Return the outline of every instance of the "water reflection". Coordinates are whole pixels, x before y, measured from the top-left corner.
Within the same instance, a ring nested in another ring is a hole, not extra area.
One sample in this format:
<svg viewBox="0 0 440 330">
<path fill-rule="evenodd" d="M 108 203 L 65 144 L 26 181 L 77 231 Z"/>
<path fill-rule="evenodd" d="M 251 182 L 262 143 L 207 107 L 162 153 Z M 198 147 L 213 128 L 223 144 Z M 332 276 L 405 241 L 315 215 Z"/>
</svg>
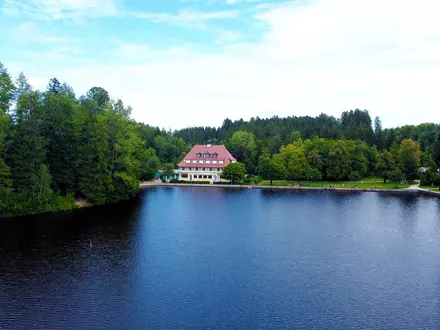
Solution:
<svg viewBox="0 0 440 330">
<path fill-rule="evenodd" d="M 76 212 L 8 220 L 0 224 L 0 328 L 90 329 L 239 328 L 399 328 L 435 328 L 440 322 L 438 303 L 440 299 L 440 199 L 409 195 L 323 191 L 287 191 L 264 189 L 173 188 L 162 187 L 144 189 L 137 199 L 116 205 L 80 210 Z"/>
</svg>

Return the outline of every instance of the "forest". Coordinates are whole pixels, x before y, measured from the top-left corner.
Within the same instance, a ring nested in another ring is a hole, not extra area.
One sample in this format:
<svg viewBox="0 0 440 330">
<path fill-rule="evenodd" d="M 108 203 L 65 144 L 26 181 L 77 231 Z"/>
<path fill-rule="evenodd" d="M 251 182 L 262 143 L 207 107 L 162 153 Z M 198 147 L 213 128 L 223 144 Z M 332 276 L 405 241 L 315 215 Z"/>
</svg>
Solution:
<svg viewBox="0 0 440 330">
<path fill-rule="evenodd" d="M 385 181 L 396 181 L 421 179 L 423 185 L 440 185 L 438 169 L 440 162 L 440 126 L 434 123 L 383 129 L 379 116 L 372 120 L 367 110 L 357 109 L 343 112 L 340 118 L 322 114 L 316 117 L 252 118 L 248 121 L 225 119 L 220 127 L 195 127 L 174 131 L 169 131 L 134 121 L 131 117 L 131 107 L 124 105 L 122 100 L 113 100 L 103 87 L 93 87 L 84 95 L 77 97 L 72 87 L 56 78 L 51 78 L 45 91 L 34 90 L 22 72 L 14 79 L 0 61 L 0 217 L 74 209 L 76 200 L 83 199 L 92 204 L 114 203 L 132 197 L 138 192 L 140 181 L 153 179 L 158 169 L 173 168 L 193 145 L 199 143 L 223 143 L 244 167 L 248 176 L 259 176 L 268 180 L 282 179 L 291 180 L 357 180 L 370 176 L 380 176 Z"/>
</svg>

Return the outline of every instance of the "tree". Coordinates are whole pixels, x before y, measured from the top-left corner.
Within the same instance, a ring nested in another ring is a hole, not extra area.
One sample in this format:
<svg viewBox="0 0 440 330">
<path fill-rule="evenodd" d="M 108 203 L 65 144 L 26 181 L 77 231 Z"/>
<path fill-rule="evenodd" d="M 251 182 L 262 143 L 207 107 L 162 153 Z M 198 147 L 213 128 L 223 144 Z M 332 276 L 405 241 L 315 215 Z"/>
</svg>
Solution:
<svg viewBox="0 0 440 330">
<path fill-rule="evenodd" d="M 374 125 L 375 143 L 376 145 L 379 150 L 382 150 L 383 146 L 383 135 L 382 124 L 380 119 L 381 118 L 377 116 L 374 121 Z"/>
<path fill-rule="evenodd" d="M 87 93 L 87 97 L 95 101 L 100 108 L 110 101 L 109 93 L 103 88 L 101 87 L 92 87 Z"/>
<path fill-rule="evenodd" d="M 334 143 L 329 152 L 328 159 L 328 164 L 327 173 L 328 177 L 336 180 L 340 180 L 348 177 L 351 171 L 351 164 L 350 155 L 346 145 L 345 141 L 339 140 Z"/>
<path fill-rule="evenodd" d="M 281 148 L 280 153 L 274 156 L 274 159 L 279 159 L 280 161 L 286 169 L 286 180 L 295 180 L 306 179 L 308 174 L 310 165 L 307 161 L 302 141 L 299 139 L 297 142 L 290 144 L 285 147 Z"/>
<path fill-rule="evenodd" d="M 163 165 L 163 170 L 162 174 L 167 177 L 170 177 L 174 176 L 175 172 L 174 169 L 174 165 L 172 163 L 168 163 Z"/>
<path fill-rule="evenodd" d="M 75 156 L 76 142 L 74 136 L 74 128 L 73 119 L 75 115 L 76 105 L 75 100 L 60 90 L 58 93 L 47 92 L 44 97 L 42 107 L 42 134 L 47 139 L 46 148 L 46 160 L 50 163 L 48 167 L 52 178 L 52 187 L 54 191 L 65 195 L 76 191 L 77 179 L 75 173 Z"/>
<path fill-rule="evenodd" d="M 233 163 L 229 163 L 223 170 L 222 176 L 223 178 L 228 179 L 233 183 L 237 181 L 241 181 L 245 178 L 246 170 L 244 164 L 237 162 Z"/>
<path fill-rule="evenodd" d="M 377 158 L 376 169 L 378 174 L 383 178 L 384 182 L 385 184 L 389 178 L 390 180 L 390 176 L 392 172 L 396 170 L 397 166 L 394 161 L 392 154 L 388 151 L 383 151 L 378 154 Z"/>
<path fill-rule="evenodd" d="M 32 88 L 23 72 L 20 72 L 16 80 L 16 85 L 17 87 L 15 93 L 15 101 L 19 100 L 22 95 L 27 94 L 32 92 Z"/>
<path fill-rule="evenodd" d="M 15 87 L 12 81 L 11 77 L 6 69 L 0 61 L 0 114 L 4 114 L 8 112 L 12 102 L 14 98 L 15 88 Z"/>
<path fill-rule="evenodd" d="M 0 217 L 1 214 L 5 215 L 7 209 L 7 205 L 9 197 L 11 193 L 10 187 L 12 183 L 11 179 L 11 175 L 9 166 L 5 163 L 5 152 L 6 140 L 10 127 L 10 117 L 4 114 L 0 114 Z"/>
<path fill-rule="evenodd" d="M 434 162 L 438 165 L 440 165 L 440 140 L 438 140 L 434 142 L 431 147 L 431 155 Z"/>
<path fill-rule="evenodd" d="M 258 172 L 261 177 L 266 180 L 270 180 L 270 184 L 271 186 L 274 180 L 279 179 L 283 179 L 286 174 L 286 170 L 281 162 L 277 161 L 272 158 L 271 159 L 269 155 L 266 151 L 260 158 L 258 168 Z"/>
<path fill-rule="evenodd" d="M 48 84 L 47 91 L 50 93 L 58 93 L 62 91 L 62 86 L 58 79 L 56 78 L 51 78 Z"/>
<path fill-rule="evenodd" d="M 228 149 L 234 156 L 239 161 L 244 161 L 246 157 L 248 157 L 255 151 L 256 147 L 255 137 L 252 133 L 245 131 L 236 131 L 232 136 L 226 143 Z"/>
<path fill-rule="evenodd" d="M 411 139 L 406 139 L 401 142 L 398 155 L 399 159 L 399 164 L 401 172 L 405 175 L 408 180 L 412 180 L 418 177 L 419 170 L 420 166 L 421 156 L 420 145 Z"/>
</svg>

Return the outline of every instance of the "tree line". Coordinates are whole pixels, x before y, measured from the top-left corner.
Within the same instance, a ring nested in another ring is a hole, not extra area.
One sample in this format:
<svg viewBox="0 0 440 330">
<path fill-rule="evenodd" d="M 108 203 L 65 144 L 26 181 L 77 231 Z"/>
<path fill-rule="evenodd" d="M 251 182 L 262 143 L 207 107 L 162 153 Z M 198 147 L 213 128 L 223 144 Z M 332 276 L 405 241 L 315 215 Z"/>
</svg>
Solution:
<svg viewBox="0 0 440 330">
<path fill-rule="evenodd" d="M 153 179 L 157 169 L 172 169 L 186 154 L 195 143 L 223 143 L 244 167 L 247 175 L 259 175 L 270 180 L 281 178 L 291 180 L 313 179 L 318 180 L 356 179 L 379 174 L 386 180 L 409 180 L 420 177 L 425 184 L 440 184 L 437 170 L 440 160 L 439 124 L 426 124 L 382 130 L 380 119 L 372 120 L 367 110 L 354 110 L 345 112 L 338 118 L 322 114 L 316 117 L 252 118 L 248 121 L 226 119 L 220 127 L 195 127 L 171 132 L 130 119 L 131 109 L 120 100 L 111 99 L 108 92 L 101 87 L 93 87 L 84 95 L 77 97 L 70 85 L 51 78 L 45 91 L 34 90 L 22 72 L 14 79 L 0 62 L 0 216 L 10 216 L 75 208 L 75 199 L 83 198 L 95 204 L 113 203 L 134 196 L 139 188 L 139 181 Z"/>
<path fill-rule="evenodd" d="M 151 180 L 162 163 L 176 163 L 188 147 L 182 139 L 169 132 L 138 123 L 130 119 L 131 108 L 124 105 L 121 100 L 112 100 L 106 90 L 100 87 L 93 87 L 86 94 L 77 98 L 72 88 L 67 83 L 61 83 L 55 78 L 50 80 L 45 91 L 34 90 L 22 72 L 14 81 L 4 66 L 0 62 L 0 217 L 71 209 L 75 207 L 75 199 L 82 198 L 94 204 L 112 203 L 129 198 L 137 193 L 140 180 Z"/>
</svg>

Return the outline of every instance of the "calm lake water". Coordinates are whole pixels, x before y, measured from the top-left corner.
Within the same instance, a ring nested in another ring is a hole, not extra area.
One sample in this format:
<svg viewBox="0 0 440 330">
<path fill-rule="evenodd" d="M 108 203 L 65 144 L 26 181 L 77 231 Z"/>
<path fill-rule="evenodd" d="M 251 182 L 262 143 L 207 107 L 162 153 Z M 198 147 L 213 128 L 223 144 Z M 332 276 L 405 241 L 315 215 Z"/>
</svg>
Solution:
<svg viewBox="0 0 440 330">
<path fill-rule="evenodd" d="M 0 329 L 258 329 L 440 329 L 440 198 L 370 193 L 308 192 L 172 187 L 144 189 L 137 199 L 116 205 L 85 209 L 72 213 L 13 219 L 0 222 Z"/>
</svg>

